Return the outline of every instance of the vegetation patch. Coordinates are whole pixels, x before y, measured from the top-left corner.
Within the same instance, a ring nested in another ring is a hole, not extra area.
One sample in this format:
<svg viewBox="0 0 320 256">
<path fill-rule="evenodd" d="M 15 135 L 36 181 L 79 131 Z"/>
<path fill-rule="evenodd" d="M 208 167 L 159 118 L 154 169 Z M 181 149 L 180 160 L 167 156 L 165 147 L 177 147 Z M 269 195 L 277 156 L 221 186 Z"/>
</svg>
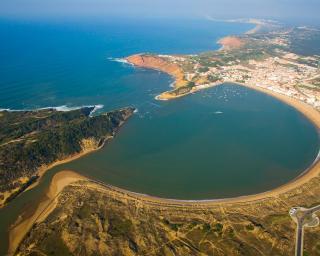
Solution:
<svg viewBox="0 0 320 256">
<path fill-rule="evenodd" d="M 129 235 L 132 231 L 133 227 L 132 223 L 130 220 L 115 213 L 112 213 L 108 218 L 109 224 L 108 233 L 112 236 L 114 237 L 129 236 Z"/>
</svg>

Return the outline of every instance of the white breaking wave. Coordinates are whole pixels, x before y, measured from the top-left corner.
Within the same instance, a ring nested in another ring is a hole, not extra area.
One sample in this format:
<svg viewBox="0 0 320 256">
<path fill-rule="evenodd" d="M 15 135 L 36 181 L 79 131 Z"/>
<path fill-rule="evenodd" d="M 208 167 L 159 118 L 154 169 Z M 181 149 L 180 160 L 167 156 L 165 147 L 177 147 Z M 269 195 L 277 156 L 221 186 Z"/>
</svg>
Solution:
<svg viewBox="0 0 320 256">
<path fill-rule="evenodd" d="M 41 110 L 52 109 L 61 112 L 66 112 L 83 108 L 88 107 L 93 107 L 94 109 L 92 110 L 90 115 L 96 111 L 103 108 L 105 106 L 101 104 L 97 104 L 99 105 L 87 105 L 81 106 L 69 107 L 65 105 L 58 106 L 54 107 L 47 107 L 32 109 L 14 109 L 6 108 L 8 109 L 0 108 L 0 112 L 3 111 L 13 112 L 24 111 L 32 111 Z"/>
<path fill-rule="evenodd" d="M 155 100 L 164 101 L 168 101 L 168 99 L 162 98 L 160 98 L 160 95 L 156 95 L 158 96 L 155 96 Z"/>
<path fill-rule="evenodd" d="M 92 116 L 92 114 L 100 109 L 101 109 L 105 106 L 101 104 L 97 104 L 99 105 L 89 106 L 87 107 L 93 107 L 95 108 L 91 111 L 90 116 Z"/>
<path fill-rule="evenodd" d="M 102 104 L 97 104 L 99 105 L 94 105 L 94 111 L 93 109 L 92 113 L 99 110 L 99 109 L 103 109 L 104 107 L 104 105 Z"/>
<path fill-rule="evenodd" d="M 111 61 L 117 62 L 129 65 L 133 65 L 125 59 L 123 58 L 115 58 L 109 57 L 108 60 Z"/>
<path fill-rule="evenodd" d="M 223 114 L 223 112 L 221 111 L 218 111 L 214 112 L 214 114 Z"/>
<path fill-rule="evenodd" d="M 53 109 L 60 112 L 66 112 L 79 109 L 82 107 L 69 107 L 65 105 L 61 105 L 63 106 L 52 107 L 40 108 L 40 110 L 43 109 Z"/>
</svg>

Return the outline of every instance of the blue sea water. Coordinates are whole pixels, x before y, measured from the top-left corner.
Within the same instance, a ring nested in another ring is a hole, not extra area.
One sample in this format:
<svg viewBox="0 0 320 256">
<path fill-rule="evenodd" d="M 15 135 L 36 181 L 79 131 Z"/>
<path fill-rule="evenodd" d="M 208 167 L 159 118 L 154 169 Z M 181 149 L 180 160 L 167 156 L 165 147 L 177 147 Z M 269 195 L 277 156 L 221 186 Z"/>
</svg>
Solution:
<svg viewBox="0 0 320 256">
<path fill-rule="evenodd" d="M 247 31 L 253 25 L 215 22 L 204 20 L 170 20 L 148 19 L 124 19 L 58 21 L 24 21 L 0 20 L 0 108 L 24 109 L 63 105 L 74 106 L 101 104 L 105 105 L 105 110 L 131 105 L 139 107 L 149 101 L 156 95 L 167 88 L 172 80 L 168 75 L 155 71 L 135 69 L 128 65 L 113 61 L 113 58 L 125 57 L 136 53 L 147 52 L 167 54 L 180 53 L 184 55 L 218 49 L 216 42 L 220 37 L 230 34 L 238 34 Z"/>
</svg>

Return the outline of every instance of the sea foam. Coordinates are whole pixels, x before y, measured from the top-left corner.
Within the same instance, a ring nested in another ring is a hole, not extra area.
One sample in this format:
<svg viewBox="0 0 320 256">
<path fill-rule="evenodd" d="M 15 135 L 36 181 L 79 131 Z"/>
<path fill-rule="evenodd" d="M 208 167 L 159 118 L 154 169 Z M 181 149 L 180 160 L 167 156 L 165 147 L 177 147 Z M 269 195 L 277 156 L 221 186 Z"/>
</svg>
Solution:
<svg viewBox="0 0 320 256">
<path fill-rule="evenodd" d="M 47 107 L 32 109 L 20 109 L 0 108 L 0 112 L 5 111 L 11 112 L 26 111 L 30 111 L 45 110 L 52 109 L 61 112 L 66 112 L 83 108 L 87 107 L 94 108 L 91 112 L 90 115 L 91 115 L 95 112 L 104 107 L 104 105 L 100 104 L 96 105 L 87 105 L 79 106 L 69 107 L 66 105 Z"/>
<path fill-rule="evenodd" d="M 123 58 L 115 58 L 109 57 L 108 60 L 110 61 L 117 62 L 128 65 L 133 65 L 125 59 Z"/>
</svg>

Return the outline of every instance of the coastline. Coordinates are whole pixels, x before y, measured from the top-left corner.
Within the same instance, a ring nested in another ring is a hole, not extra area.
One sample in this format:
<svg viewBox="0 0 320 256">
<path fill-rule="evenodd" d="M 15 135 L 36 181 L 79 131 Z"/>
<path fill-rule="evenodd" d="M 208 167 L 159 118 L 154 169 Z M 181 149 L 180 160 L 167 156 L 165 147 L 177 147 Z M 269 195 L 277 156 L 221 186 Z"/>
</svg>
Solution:
<svg viewBox="0 0 320 256">
<path fill-rule="evenodd" d="M 74 160 L 83 156 L 84 155 L 92 152 L 100 148 L 96 148 L 89 149 L 85 148 L 80 152 L 62 159 L 59 159 L 48 165 L 43 165 L 37 168 L 37 172 L 30 177 L 24 176 L 19 178 L 18 181 L 23 181 L 22 187 L 9 191 L 5 191 L 3 194 L 4 196 L 0 203 L 0 209 L 4 208 L 8 204 L 17 197 L 18 197 L 23 193 L 33 188 L 39 184 L 40 180 L 46 171 L 54 167 Z M 68 107 L 65 105 L 54 107 L 47 107 L 39 108 L 34 110 L 30 109 L 23 109 L 19 110 L 15 109 L 0 109 L 0 115 L 2 111 L 14 112 L 29 111 L 50 110 L 54 110 L 60 112 L 67 112 L 84 108 L 92 108 L 92 109 L 89 115 L 90 117 L 95 112 L 103 107 L 103 105 L 92 105 L 73 107 Z"/>
<path fill-rule="evenodd" d="M 107 142 L 113 138 L 113 136 L 108 136 L 110 137 L 105 138 L 102 144 L 99 146 L 95 148 L 92 148 L 86 149 L 79 153 L 62 160 L 59 160 L 50 165 L 41 167 L 40 168 L 38 172 L 39 177 L 37 181 L 28 187 L 25 191 L 31 190 L 32 189 L 38 185 L 41 180 L 41 179 L 46 172 L 51 169 L 57 166 L 76 160 L 86 155 L 90 154 L 103 148 Z"/>
<path fill-rule="evenodd" d="M 173 95 L 169 93 L 179 88 L 185 87 L 189 83 L 185 78 L 184 72 L 180 66 L 174 63 L 171 63 L 160 57 L 156 55 L 156 56 L 141 54 L 136 54 L 130 56 L 124 59 L 130 64 L 135 67 L 144 68 L 155 70 L 165 73 L 172 77 L 175 81 L 169 86 L 174 88 L 173 90 L 169 90 L 162 93 L 154 98 L 160 100 L 169 100 L 183 96 L 184 96 L 190 93 L 183 93 L 185 94 Z"/>
<path fill-rule="evenodd" d="M 78 244 L 84 246 L 88 240 L 82 240 L 82 232 L 86 230 L 92 234 L 104 235 L 106 231 L 100 231 L 100 223 L 96 216 L 97 212 L 107 212 L 122 216 L 135 226 L 136 234 L 143 237 L 150 225 L 159 225 L 156 233 L 150 232 L 150 235 L 157 237 L 159 228 L 169 238 L 184 238 L 185 231 L 194 230 L 194 226 L 198 226 L 196 233 L 190 233 L 198 235 L 194 239 L 198 239 L 199 230 L 204 230 L 201 234 L 208 235 L 204 225 L 213 228 L 217 225 L 223 227 L 222 237 L 217 237 L 215 241 L 225 238 L 232 243 L 228 246 L 234 247 L 233 243 L 237 241 L 237 237 L 228 237 L 229 231 L 227 227 L 231 226 L 243 235 L 243 242 L 251 247 L 251 237 L 255 237 L 254 244 L 263 243 L 262 247 L 257 247 L 266 253 L 262 255 L 285 255 L 294 253 L 292 248 L 295 226 L 287 212 L 290 208 L 299 205 L 310 207 L 320 204 L 318 196 L 320 191 L 319 184 L 320 176 L 302 186 L 276 197 L 271 197 L 249 202 L 220 203 L 209 205 L 198 204 L 195 202 L 182 204 L 156 201 L 152 201 L 142 195 L 138 195 L 132 192 L 128 192 L 87 179 L 73 182 L 63 189 L 56 200 L 51 205 L 55 210 L 43 221 L 33 226 L 18 247 L 17 253 L 46 251 L 46 246 L 51 240 L 52 230 L 56 230 L 67 246 L 69 245 L 68 233 L 75 235 L 76 240 L 75 247 L 70 248 L 73 253 Z M 319 227 L 316 231 L 308 231 L 308 240 L 312 239 L 312 243 L 306 244 L 308 249 L 319 240 L 319 235 L 315 236 L 319 231 Z M 84 229 L 74 231 L 76 221 Z M 144 221 L 145 228 L 140 228 L 140 218 Z M 81 206 L 88 210 L 83 216 Z M 256 255 L 257 250 L 253 250 L 249 255 Z M 149 247 L 140 250 L 140 252 L 147 252 Z M 200 241 L 192 239 L 190 245 L 197 245 L 192 242 Z M 211 241 L 213 236 L 209 236 L 207 241 Z M 86 225 L 86 220 L 93 224 Z M 176 231 L 175 224 L 179 225 Z M 140 238 L 136 241 L 145 241 Z M 253 228 L 247 229 L 251 224 Z M 266 242 L 268 247 L 263 247 Z M 111 217 L 107 214 L 106 219 Z M 158 240 L 154 240 L 156 245 Z M 64 175 L 63 179 L 68 178 Z"/>
<path fill-rule="evenodd" d="M 25 192 L 32 189 L 38 185 L 41 180 L 41 179 L 46 172 L 51 169 L 55 167 L 72 161 L 94 152 L 103 148 L 105 144 L 108 140 L 113 138 L 114 137 L 109 137 L 104 140 L 104 142 L 100 146 L 96 148 L 86 149 L 77 154 L 73 155 L 61 160 L 58 160 L 53 163 L 49 165 L 41 166 L 38 170 L 36 174 L 37 176 L 37 180 L 31 184 L 25 189 L 16 195 L 15 198 L 18 197 Z M 10 201 L 8 202 L 0 205 L 0 209 L 4 208 L 6 205 L 10 203 Z M 16 192 L 14 191 L 10 192 L 12 193 L 8 193 L 8 197 L 9 197 Z M 22 177 L 25 178 L 27 177 Z"/>
<path fill-rule="evenodd" d="M 44 165 L 39 167 L 36 174 L 35 174 L 37 178 L 35 182 L 32 183 L 23 190 L 16 195 L 13 199 L 14 201 L 14 198 L 18 197 L 25 192 L 32 189 L 38 185 L 41 180 L 41 179 L 46 172 L 51 169 L 55 167 L 72 161 L 80 158 L 84 156 L 99 150 L 103 148 L 109 140 L 113 139 L 115 135 L 111 136 L 108 136 L 104 138 L 103 137 L 103 141 L 99 146 L 95 143 L 92 144 L 88 146 L 83 146 L 82 151 L 73 155 L 69 156 L 64 159 L 58 160 L 49 165 Z M 116 129 L 115 132 L 116 134 L 122 126 L 125 122 L 126 121 L 122 121 Z M 0 204 L 0 209 L 4 208 L 7 204 L 9 204 L 11 200 L 10 201 L 6 203 Z M 7 193 L 8 196 L 4 201 L 13 194 L 16 192 L 14 191 L 10 192 L 12 193 Z M 22 177 L 23 179 L 27 179 L 27 177 Z"/>
<path fill-rule="evenodd" d="M 101 190 L 113 196 L 137 201 L 151 207 L 171 207 L 199 209 L 206 209 L 209 207 L 221 207 L 234 204 L 243 203 L 252 203 L 261 202 L 265 200 L 276 200 L 279 196 L 298 188 L 306 184 L 316 177 L 320 177 L 320 160 L 318 156 L 311 166 L 302 172 L 299 176 L 288 182 L 274 189 L 256 194 L 239 196 L 238 197 L 215 199 L 193 200 L 186 200 L 163 198 L 131 191 L 117 187 L 98 181 L 87 178 L 72 171 L 62 171 L 57 173 L 53 178 L 50 185 L 47 190 L 46 195 L 44 200 L 40 201 L 34 212 L 28 217 L 24 219 L 21 216 L 9 231 L 9 251 L 10 253 L 15 251 L 24 237 L 31 228 L 34 223 L 44 221 L 49 214 L 54 210 L 57 205 L 57 199 L 60 192 L 67 186 L 80 180 L 85 181 L 94 189 Z M 294 108 L 309 119 L 316 127 L 320 132 L 320 112 L 309 105 L 296 99 L 272 91 L 264 88 L 239 83 L 235 83 L 251 89 L 259 91 L 277 99 Z M 67 160 L 71 161 L 95 150 L 76 156 Z"/>
<path fill-rule="evenodd" d="M 298 176 L 292 180 L 278 187 L 271 190 L 255 194 L 236 197 L 216 199 L 190 200 L 163 198 L 159 197 L 135 192 L 124 189 L 108 184 L 88 178 L 85 179 L 92 182 L 123 194 L 126 194 L 132 197 L 146 201 L 157 203 L 173 204 L 188 205 L 192 206 L 197 205 L 201 205 L 208 206 L 212 205 L 254 201 L 276 196 L 285 193 L 304 184 L 313 178 L 320 175 L 320 159 L 318 156 L 311 165 L 310 167 L 305 170 Z M 320 112 L 315 109 L 311 106 L 298 100 L 285 95 L 274 92 L 265 88 L 238 83 L 234 83 L 255 90 L 259 91 L 277 99 L 294 108 L 310 120 L 315 126 L 320 133 Z"/>
<path fill-rule="evenodd" d="M 217 43 L 222 46 L 221 47 L 218 51 L 222 51 L 226 50 L 226 51 L 234 49 L 236 49 L 240 48 L 245 45 L 245 42 L 238 37 L 236 36 L 227 36 L 218 40 Z"/>
<path fill-rule="evenodd" d="M 253 28 L 248 30 L 245 34 L 252 34 L 256 33 L 262 28 L 264 27 L 262 26 L 268 23 L 264 23 L 262 20 L 258 19 L 251 18 L 249 19 L 226 19 L 228 20 L 220 19 L 216 19 L 209 16 L 208 15 L 207 19 L 213 21 L 219 22 L 236 23 L 242 23 L 255 25 Z"/>
<path fill-rule="evenodd" d="M 71 171 L 63 171 L 58 173 L 54 176 L 48 189 L 43 199 L 39 203 L 32 214 L 27 218 L 23 219 L 18 219 L 17 221 L 10 230 L 9 235 L 9 245 L 8 254 L 13 255 L 24 237 L 34 224 L 43 221 L 55 208 L 57 204 L 56 200 L 61 191 L 67 186 L 72 183 L 81 180 L 85 180 L 85 177 Z"/>
<path fill-rule="evenodd" d="M 207 205 L 205 206 L 215 205 L 223 203 L 231 203 L 255 201 L 279 195 L 304 184 L 316 176 L 320 175 L 320 159 L 316 158 L 309 168 L 303 171 L 299 176 L 288 182 L 278 187 L 271 190 L 256 194 L 229 198 L 201 200 L 188 200 L 170 199 L 157 197 L 133 192 L 110 186 L 111 188 L 137 197 L 144 200 L 159 203 L 170 203 L 183 205 L 187 204 L 191 206 L 198 205 Z M 294 108 L 312 122 L 320 134 L 320 112 L 308 104 L 300 100 L 271 90 L 267 88 L 247 84 L 233 81 L 226 81 L 220 82 L 209 83 L 211 84 L 194 86 L 189 92 L 177 95 L 170 94 L 171 91 L 166 91 L 155 97 L 158 100 L 170 100 L 182 97 L 195 92 L 227 83 L 231 83 L 246 87 L 266 94 L 277 99 Z M 172 76 L 173 75 L 165 70 L 148 65 L 144 63 L 143 67 L 158 70 L 167 73 Z M 142 66 L 130 61 L 130 57 L 126 58 L 133 66 L 142 67 Z M 156 56 L 153 58 L 161 58 Z"/>
<path fill-rule="evenodd" d="M 298 176 L 292 180 L 274 189 L 256 194 L 239 196 L 238 197 L 215 199 L 193 200 L 186 200 L 163 198 L 135 192 L 113 186 L 102 182 L 89 179 L 88 180 L 112 190 L 119 192 L 144 201 L 154 203 L 190 206 L 202 205 L 203 206 L 209 206 L 233 203 L 255 201 L 277 196 L 300 186 L 311 180 L 311 179 L 320 175 L 320 159 L 316 158 L 309 168 L 305 170 Z M 320 113 L 316 109 L 305 103 L 290 97 L 263 88 L 237 83 L 240 85 L 259 91 L 277 99 L 294 108 L 309 119 L 316 127 L 320 132 Z"/>
<path fill-rule="evenodd" d="M 197 91 L 213 87 L 222 84 L 221 82 L 215 82 L 207 84 L 197 85 L 184 92 L 180 92 L 177 94 L 173 94 L 174 90 L 182 89 L 186 88 L 189 81 L 185 79 L 185 75 L 183 70 L 179 65 L 175 64 L 173 70 L 171 68 L 168 68 L 169 62 L 165 60 L 158 56 L 150 56 L 142 54 L 138 54 L 127 57 L 126 59 L 130 65 L 140 68 L 145 68 L 159 71 L 167 74 L 173 78 L 174 82 L 169 86 L 174 88 L 171 90 L 165 91 L 155 97 L 156 100 L 166 101 L 176 99 L 197 92 Z"/>
</svg>

